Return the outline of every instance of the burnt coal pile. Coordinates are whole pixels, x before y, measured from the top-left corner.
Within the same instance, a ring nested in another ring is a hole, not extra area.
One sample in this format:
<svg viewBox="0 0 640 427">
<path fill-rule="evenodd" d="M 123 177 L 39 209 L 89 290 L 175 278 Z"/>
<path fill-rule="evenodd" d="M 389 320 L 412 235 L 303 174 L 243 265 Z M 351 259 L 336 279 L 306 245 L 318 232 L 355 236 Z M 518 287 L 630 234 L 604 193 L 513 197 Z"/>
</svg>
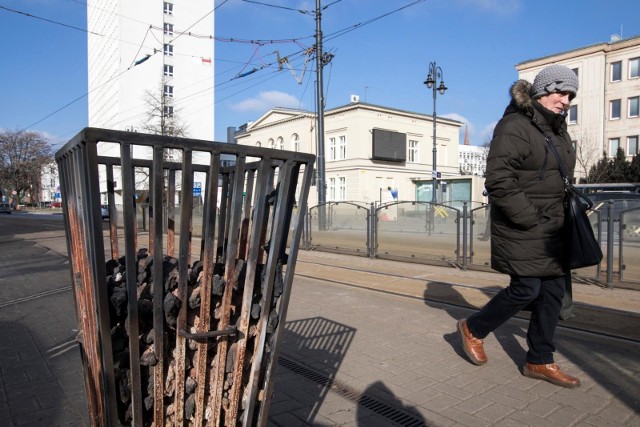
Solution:
<svg viewBox="0 0 640 427">
<path fill-rule="evenodd" d="M 132 425 L 136 393 L 141 396 L 143 425 L 148 426 L 157 425 L 159 419 L 166 426 L 186 424 L 210 424 L 237 425 L 247 407 L 247 399 L 251 398 L 247 384 L 264 380 L 264 367 L 271 356 L 272 342 L 278 322 L 277 303 L 283 289 L 282 263 L 278 263 L 272 289 L 267 290 L 268 282 L 263 264 L 258 264 L 253 273 L 247 273 L 247 265 L 241 260 L 236 261 L 235 274 L 226 276 L 224 264 L 214 264 L 210 282 L 206 284 L 202 263 L 197 261 L 187 268 L 187 281 L 181 281 L 178 258 L 163 256 L 162 275 L 163 295 L 154 295 L 153 258 L 145 248 L 137 253 L 136 267 L 137 328 L 130 327 L 133 319 L 129 319 L 126 261 L 124 257 L 106 263 L 112 352 L 118 416 L 123 425 Z M 154 320 L 162 319 L 162 343 L 158 347 L 154 341 L 158 335 L 154 327 Z M 232 330 L 222 336 L 203 336 L 202 332 Z M 254 401 L 260 401 L 264 396 L 264 390 L 258 390 L 253 396 Z M 251 408 L 252 419 L 258 415 L 260 402 Z M 137 330 L 137 339 L 130 339 L 129 330 Z M 132 390 L 132 384 L 141 384 L 141 391 Z M 202 328 L 201 318 L 208 318 L 208 325 Z M 129 343 L 137 343 L 139 347 L 133 352 Z M 268 307 L 264 307 L 267 294 L 269 299 Z M 210 294 L 206 305 L 202 298 Z M 139 376 L 139 381 L 133 381 L 131 376 Z M 162 316 L 156 314 L 161 306 Z M 161 298 L 162 304 L 157 303 L 156 298 Z M 264 333 L 264 340 L 258 339 Z"/>
</svg>

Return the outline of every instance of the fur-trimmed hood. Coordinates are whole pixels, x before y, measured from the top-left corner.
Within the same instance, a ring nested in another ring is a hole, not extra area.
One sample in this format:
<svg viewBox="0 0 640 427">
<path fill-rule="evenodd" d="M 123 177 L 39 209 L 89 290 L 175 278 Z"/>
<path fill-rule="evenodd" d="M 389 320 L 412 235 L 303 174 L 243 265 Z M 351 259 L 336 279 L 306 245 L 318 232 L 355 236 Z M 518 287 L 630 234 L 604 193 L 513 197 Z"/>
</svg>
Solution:
<svg viewBox="0 0 640 427">
<path fill-rule="evenodd" d="M 509 92 L 511 96 L 511 101 L 504 114 L 506 114 L 518 111 L 532 117 L 534 109 L 532 99 L 530 93 L 532 85 L 531 83 L 525 80 L 521 79 L 511 85 Z"/>
<path fill-rule="evenodd" d="M 556 114 L 545 108 L 531 97 L 531 93 L 532 83 L 521 79 L 512 84 L 509 91 L 512 100 L 505 110 L 504 115 L 515 113 L 520 113 L 530 118 L 533 124 L 537 127 L 544 133 L 546 129 L 550 129 L 556 134 L 561 133 L 566 131 L 565 115 L 560 114 Z"/>
</svg>

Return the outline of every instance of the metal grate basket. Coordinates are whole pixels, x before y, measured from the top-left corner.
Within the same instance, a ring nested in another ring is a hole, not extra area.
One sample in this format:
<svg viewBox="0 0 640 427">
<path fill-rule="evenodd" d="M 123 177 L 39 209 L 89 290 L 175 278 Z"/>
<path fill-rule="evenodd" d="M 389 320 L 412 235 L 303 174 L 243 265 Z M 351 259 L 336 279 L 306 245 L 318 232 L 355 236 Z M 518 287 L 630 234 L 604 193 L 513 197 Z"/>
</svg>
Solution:
<svg viewBox="0 0 640 427">
<path fill-rule="evenodd" d="M 309 154 L 190 139 L 90 128 L 85 128 L 55 154 L 60 173 L 63 206 L 89 412 L 93 425 L 266 425 L 282 327 L 285 319 L 315 157 Z"/>
</svg>

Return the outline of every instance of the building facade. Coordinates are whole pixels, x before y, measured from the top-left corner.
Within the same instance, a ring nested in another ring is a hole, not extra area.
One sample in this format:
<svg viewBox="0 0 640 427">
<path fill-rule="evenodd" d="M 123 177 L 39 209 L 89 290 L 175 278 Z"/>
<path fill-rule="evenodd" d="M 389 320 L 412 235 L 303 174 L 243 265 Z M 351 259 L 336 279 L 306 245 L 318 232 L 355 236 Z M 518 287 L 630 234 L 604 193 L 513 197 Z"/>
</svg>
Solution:
<svg viewBox="0 0 640 427">
<path fill-rule="evenodd" d="M 464 144 L 459 146 L 459 162 L 460 174 L 465 175 L 472 175 L 485 176 L 486 170 L 486 165 L 489 147 L 481 146 L 473 146 Z"/>
<path fill-rule="evenodd" d="M 368 203 L 387 201 L 391 198 L 404 201 L 432 201 L 432 183 L 433 116 L 359 102 L 358 97 L 352 97 L 351 103 L 324 112 L 324 133 L 326 201 L 356 201 Z M 316 113 L 299 110 L 277 108 L 269 111 L 257 120 L 241 127 L 234 136 L 238 144 L 306 152 L 317 155 Z M 459 172 L 459 129 L 463 123 L 453 120 L 436 117 L 437 166 L 440 177 L 438 181 L 437 198 L 439 202 L 447 202 L 460 198 L 471 200 L 481 196 L 483 185 L 470 177 L 461 176 Z M 309 195 L 309 206 L 317 205 L 318 195 L 315 185 Z"/>
<path fill-rule="evenodd" d="M 140 131 L 148 120 L 152 108 L 149 94 L 156 98 L 155 106 L 160 105 L 164 117 L 175 117 L 189 138 L 214 140 L 214 70 L 213 66 L 214 46 L 214 0 L 195 1 L 155 0 L 125 1 L 121 0 L 87 0 L 88 56 L 88 126 L 121 130 Z"/>
<path fill-rule="evenodd" d="M 601 159 L 604 153 L 610 157 L 615 157 L 618 147 L 622 148 L 629 160 L 638 153 L 638 140 L 640 133 L 640 36 L 624 39 L 614 36 L 610 42 L 597 44 L 519 63 L 516 67 L 520 78 L 532 81 L 537 73 L 546 66 L 553 63 L 562 64 L 574 70 L 578 76 L 580 87 L 578 94 L 572 103 L 568 116 L 568 128 L 577 150 L 576 180 L 586 177 L 591 166 Z"/>
</svg>

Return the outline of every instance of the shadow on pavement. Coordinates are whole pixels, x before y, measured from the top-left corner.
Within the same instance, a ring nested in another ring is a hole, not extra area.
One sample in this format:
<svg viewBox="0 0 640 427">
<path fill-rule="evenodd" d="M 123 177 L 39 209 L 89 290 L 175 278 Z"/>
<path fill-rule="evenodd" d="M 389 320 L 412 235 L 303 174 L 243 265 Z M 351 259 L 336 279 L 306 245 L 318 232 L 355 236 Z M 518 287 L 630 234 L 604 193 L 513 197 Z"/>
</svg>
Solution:
<svg viewBox="0 0 640 427">
<path fill-rule="evenodd" d="M 581 375 L 584 384 L 578 391 L 600 386 L 609 394 L 616 397 L 632 412 L 640 415 L 640 398 L 637 391 L 640 390 L 640 365 L 638 361 L 640 345 L 637 341 L 618 339 L 592 333 L 576 331 L 562 327 L 561 321 L 557 330 L 555 343 L 557 348 L 556 359 L 562 365 L 561 359 L 565 358 L 585 373 L 593 382 Z M 441 298 L 443 294 L 442 283 L 426 283 L 424 294 L 424 303 L 433 308 L 444 310 L 456 321 L 464 317 L 462 309 L 478 309 L 452 286 L 448 286 L 446 303 Z M 527 323 L 520 326 L 509 321 L 493 332 L 498 342 L 520 371 L 525 360 L 526 350 L 520 343 L 526 336 Z M 452 332 L 444 335 L 444 339 L 453 349 L 458 356 L 468 360 L 462 349 L 459 336 L 454 325 Z M 516 316 L 521 320 L 528 320 L 529 313 L 521 312 Z M 482 290 L 489 298 L 495 294 L 491 288 L 487 288 Z M 580 311 L 576 310 L 576 317 L 580 317 Z M 439 300 L 434 300 L 434 295 L 438 296 Z M 496 286 L 495 292 L 502 289 Z"/>
<path fill-rule="evenodd" d="M 387 423 L 408 427 L 427 426 L 426 422 L 423 416 L 412 406 L 405 406 L 382 381 L 377 381 L 365 389 L 365 390 L 358 400 L 357 413 L 358 426 L 365 427 L 369 427 L 377 425 L 384 425 L 374 414 L 382 415 L 388 420 Z M 380 396 L 377 399 L 371 396 Z"/>
<path fill-rule="evenodd" d="M 333 385 L 335 377 L 352 342 L 355 335 L 356 329 L 323 317 L 314 317 L 306 319 L 287 321 L 282 339 L 281 365 L 315 383 L 319 387 L 314 387 L 307 398 L 309 405 L 296 411 L 296 415 L 304 420 L 308 425 L 312 425 L 319 409 Z M 286 390 L 285 392 L 296 394 L 296 390 Z"/>
</svg>

